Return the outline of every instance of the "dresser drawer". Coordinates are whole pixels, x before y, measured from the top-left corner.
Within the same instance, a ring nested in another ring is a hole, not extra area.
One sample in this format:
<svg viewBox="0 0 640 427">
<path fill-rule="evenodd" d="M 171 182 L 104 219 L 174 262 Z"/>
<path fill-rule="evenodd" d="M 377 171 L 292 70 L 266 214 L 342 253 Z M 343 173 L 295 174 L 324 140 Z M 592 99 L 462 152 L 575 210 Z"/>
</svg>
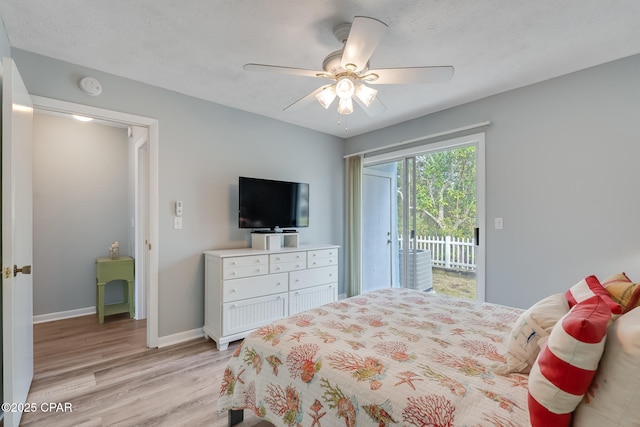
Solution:
<svg viewBox="0 0 640 427">
<path fill-rule="evenodd" d="M 326 267 L 316 268 L 308 270 L 294 271 L 290 273 L 289 291 L 291 291 L 319 285 L 338 282 L 338 265 Z"/>
<path fill-rule="evenodd" d="M 223 259 L 223 280 L 261 275 L 268 274 L 268 255 L 257 255 L 259 256 L 233 257 Z"/>
<path fill-rule="evenodd" d="M 306 261 L 306 252 L 284 252 L 286 253 L 273 254 L 269 256 L 269 261 L 271 265 L 280 263 L 284 263 L 300 261 Z"/>
<path fill-rule="evenodd" d="M 293 262 L 274 264 L 270 265 L 270 273 L 277 273 L 291 271 L 302 270 L 306 269 L 306 262 L 302 261 L 297 261 Z"/>
<path fill-rule="evenodd" d="M 231 280 L 225 280 L 223 283 L 223 302 L 228 302 L 285 292 L 288 290 L 288 273 L 283 273 L 264 276 L 249 277 Z"/>
<path fill-rule="evenodd" d="M 272 295 L 235 302 L 222 304 L 222 335 L 229 335 L 251 330 L 286 316 L 288 312 L 288 293 Z"/>
<path fill-rule="evenodd" d="M 329 266 L 336 265 L 338 264 L 338 260 L 337 255 L 331 257 L 317 258 L 313 259 L 308 262 L 308 267 L 310 268 L 323 267 Z"/>
<path fill-rule="evenodd" d="M 312 250 L 308 251 L 308 261 L 317 260 L 315 259 L 324 258 L 333 258 L 333 257 L 337 258 L 338 254 L 338 249 L 336 248 L 332 248 L 330 249 L 326 249 Z"/>
<path fill-rule="evenodd" d="M 268 255 L 254 255 L 252 256 L 230 257 L 223 259 L 223 267 L 225 268 L 250 266 L 255 265 L 268 265 Z"/>
</svg>

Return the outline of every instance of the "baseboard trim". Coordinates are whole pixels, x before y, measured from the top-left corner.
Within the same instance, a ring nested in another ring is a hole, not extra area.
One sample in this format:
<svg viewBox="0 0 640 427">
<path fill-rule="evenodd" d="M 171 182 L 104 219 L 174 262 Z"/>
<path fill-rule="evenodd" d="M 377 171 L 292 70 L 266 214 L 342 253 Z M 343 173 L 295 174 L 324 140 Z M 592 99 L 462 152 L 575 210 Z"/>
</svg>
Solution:
<svg viewBox="0 0 640 427">
<path fill-rule="evenodd" d="M 161 337 L 158 338 L 158 348 L 164 347 L 177 344 L 191 340 L 199 338 L 204 337 L 204 333 L 202 328 L 198 328 L 192 330 L 181 332 L 179 333 Z"/>
<path fill-rule="evenodd" d="M 77 309 L 67 311 L 51 313 L 40 315 L 33 316 L 33 324 L 48 322 L 70 318 L 96 314 L 96 306 Z"/>
</svg>

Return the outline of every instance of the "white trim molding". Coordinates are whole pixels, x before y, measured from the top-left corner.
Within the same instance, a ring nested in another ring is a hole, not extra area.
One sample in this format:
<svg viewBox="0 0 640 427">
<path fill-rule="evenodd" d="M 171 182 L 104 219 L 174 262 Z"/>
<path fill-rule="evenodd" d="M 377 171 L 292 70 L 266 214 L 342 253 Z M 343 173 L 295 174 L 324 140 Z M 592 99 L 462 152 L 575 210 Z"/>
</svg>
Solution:
<svg viewBox="0 0 640 427">
<path fill-rule="evenodd" d="M 89 315 L 96 315 L 96 306 L 83 308 L 60 312 L 50 313 L 41 315 L 37 315 L 33 316 L 33 324 L 44 323 L 59 320 L 70 318 L 79 317 Z"/>
<path fill-rule="evenodd" d="M 158 348 L 160 348 L 182 343 L 188 341 L 195 339 L 202 338 L 205 336 L 204 332 L 202 328 L 198 328 L 196 329 L 190 330 L 158 338 Z"/>
</svg>

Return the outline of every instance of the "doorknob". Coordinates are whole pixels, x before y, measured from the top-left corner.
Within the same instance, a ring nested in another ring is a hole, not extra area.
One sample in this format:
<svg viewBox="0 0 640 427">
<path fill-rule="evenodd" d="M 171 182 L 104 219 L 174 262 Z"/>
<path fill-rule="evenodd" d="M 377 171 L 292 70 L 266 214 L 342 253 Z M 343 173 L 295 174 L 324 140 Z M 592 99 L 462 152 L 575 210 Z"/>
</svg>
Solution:
<svg viewBox="0 0 640 427">
<path fill-rule="evenodd" d="M 31 265 L 27 265 L 20 268 L 17 267 L 17 265 L 14 265 L 13 273 L 14 277 L 17 276 L 18 273 L 27 274 L 31 274 Z"/>
</svg>

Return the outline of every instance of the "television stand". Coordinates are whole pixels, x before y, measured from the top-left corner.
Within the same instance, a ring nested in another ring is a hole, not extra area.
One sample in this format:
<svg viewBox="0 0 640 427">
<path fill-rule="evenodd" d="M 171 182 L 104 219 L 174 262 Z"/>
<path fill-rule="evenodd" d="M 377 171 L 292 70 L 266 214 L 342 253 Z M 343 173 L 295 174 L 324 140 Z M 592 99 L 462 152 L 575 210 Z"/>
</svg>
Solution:
<svg viewBox="0 0 640 427">
<path fill-rule="evenodd" d="M 277 250 L 282 247 L 289 248 L 295 248 L 299 247 L 299 233 L 292 231 L 286 232 L 255 232 L 251 234 L 251 247 L 255 249 L 272 250 Z"/>
</svg>

